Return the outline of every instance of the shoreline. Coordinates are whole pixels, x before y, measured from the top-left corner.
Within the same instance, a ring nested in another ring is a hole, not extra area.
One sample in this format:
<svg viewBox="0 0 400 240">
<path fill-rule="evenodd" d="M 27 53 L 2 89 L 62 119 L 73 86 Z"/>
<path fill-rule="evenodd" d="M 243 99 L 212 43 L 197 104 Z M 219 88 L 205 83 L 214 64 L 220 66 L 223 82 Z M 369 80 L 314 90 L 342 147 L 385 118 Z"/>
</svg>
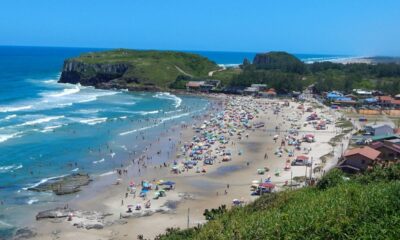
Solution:
<svg viewBox="0 0 400 240">
<path fill-rule="evenodd" d="M 176 227 L 185 228 L 187 223 L 187 212 L 190 207 L 190 226 L 195 226 L 205 222 L 202 215 L 205 208 L 214 208 L 224 204 L 231 207 L 232 198 L 241 199 L 245 202 L 252 202 L 256 197 L 250 196 L 249 187 L 252 181 L 262 178 L 264 179 L 271 175 L 272 182 L 281 188 L 290 178 L 290 172 L 283 171 L 281 176 L 273 176 L 273 170 L 285 167 L 285 158 L 276 158 L 273 151 L 280 144 L 273 141 L 271 137 L 274 133 L 273 126 L 278 126 L 283 129 L 278 133 L 282 138 L 290 126 L 291 122 L 287 120 L 290 111 L 284 112 L 276 118 L 272 115 L 268 114 L 277 103 L 283 104 L 284 100 L 253 99 L 248 97 L 236 97 L 221 95 L 214 96 L 222 102 L 229 103 L 230 98 L 241 98 L 247 101 L 267 103 L 265 111 L 254 119 L 266 119 L 267 125 L 263 130 L 249 130 L 249 139 L 232 139 L 232 146 L 227 146 L 232 152 L 232 161 L 225 163 L 217 163 L 207 167 L 207 172 L 203 174 L 195 173 L 193 169 L 178 175 L 170 174 L 167 168 L 153 169 L 147 179 L 151 179 L 150 175 L 167 180 L 176 181 L 176 189 L 167 193 L 165 201 L 152 201 L 152 207 L 161 208 L 168 200 L 173 205 L 170 209 L 162 213 L 152 213 L 151 216 L 119 220 L 118 214 L 125 209 L 121 204 L 129 179 L 124 179 L 119 186 L 111 185 L 87 199 L 81 193 L 83 201 L 71 204 L 75 208 L 93 211 L 101 209 L 107 212 L 112 212 L 113 223 L 99 230 L 91 230 L 79 229 L 62 219 L 56 225 L 53 221 L 43 220 L 34 223 L 32 227 L 38 230 L 38 239 L 49 239 L 52 234 L 52 230 L 57 228 L 60 232 L 56 235 L 62 239 L 83 236 L 87 239 L 106 239 L 106 236 L 110 236 L 110 231 L 118 232 L 121 239 L 130 239 L 140 234 L 153 238 L 158 234 L 163 233 L 167 227 Z M 318 148 L 318 153 L 314 153 L 312 157 L 319 158 L 331 150 L 326 142 L 335 135 L 327 131 L 321 131 L 321 143 L 313 148 Z M 190 141 L 194 134 L 193 129 L 187 128 L 181 131 L 180 140 L 185 141 Z M 292 173 L 293 177 L 304 175 L 305 171 L 303 167 L 293 167 Z M 257 174 L 257 168 L 267 166 L 272 170 L 263 176 Z M 269 160 L 263 159 L 264 153 L 268 153 Z M 299 104 L 290 101 L 293 109 Z M 320 141 L 318 132 L 315 132 L 317 141 Z M 157 229 L 154 228 L 153 222 L 158 222 Z M 239 151 L 243 151 L 242 155 L 238 155 Z M 308 128 L 303 131 L 312 131 Z M 101 184 L 98 182 L 91 185 Z M 168 161 L 172 161 L 172 156 Z"/>
<path fill-rule="evenodd" d="M 34 217 L 38 211 L 45 210 L 46 207 L 57 206 L 63 207 L 64 203 L 73 202 L 80 197 L 91 193 L 89 191 L 98 192 L 97 188 L 91 189 L 92 183 L 88 186 L 82 187 L 82 191 L 75 194 L 64 195 L 59 197 L 47 192 L 39 193 L 21 190 L 22 193 L 27 196 L 27 200 L 32 204 L 26 204 L 20 207 L 18 204 L 10 204 L 6 203 L 1 207 L 4 207 L 4 214 L 9 214 L 10 218 L 4 218 L 5 222 L 9 222 L 14 225 L 11 229 L 11 224 L 4 227 L 6 231 L 13 231 L 14 229 L 18 229 L 24 226 L 29 226 L 33 225 Z M 164 135 L 164 139 L 168 139 L 168 134 L 173 132 L 168 129 L 172 126 L 178 124 L 182 121 L 192 122 L 192 116 L 202 115 L 205 107 L 211 105 L 202 99 L 201 102 L 205 102 L 205 104 L 201 105 L 201 109 L 196 106 L 196 108 L 192 109 L 184 107 L 183 112 L 187 113 L 187 117 L 179 118 L 174 118 L 166 120 L 163 128 L 163 123 L 160 124 L 156 131 L 152 130 L 146 130 L 146 140 L 136 140 L 137 146 L 135 142 L 135 135 L 139 135 L 139 131 L 131 137 L 127 138 L 132 143 L 126 142 L 130 145 L 136 145 L 132 148 L 139 154 L 146 148 L 149 143 L 156 142 L 158 134 Z M 105 185 L 110 186 L 105 182 L 110 182 L 115 180 L 115 167 L 105 170 L 105 166 L 100 168 L 99 167 L 97 173 L 92 173 L 91 176 Z M 130 163 L 130 157 L 128 157 L 128 153 L 122 155 L 118 155 L 114 159 L 116 168 L 120 164 L 118 163 L 123 162 L 125 166 Z M 64 176 L 62 173 L 61 175 L 53 174 L 48 177 L 33 181 L 26 187 L 31 187 L 49 178 L 54 178 L 58 176 Z M 164 154 L 156 159 L 153 159 L 153 163 L 159 161 L 158 159 L 167 154 L 167 149 Z M 165 116 L 161 114 L 160 118 L 164 120 Z M 124 142 L 120 141 L 120 146 L 124 146 Z M 109 151 L 104 146 L 102 151 Z M 145 125 L 153 124 L 152 120 Z M 69 170 L 66 168 L 67 174 L 70 174 Z M 169 131 L 169 133 L 165 133 L 165 131 Z M 178 139 L 178 136 L 173 137 Z M 191 100 L 192 103 L 195 100 Z M 131 172 L 137 172 L 135 170 Z"/>
</svg>

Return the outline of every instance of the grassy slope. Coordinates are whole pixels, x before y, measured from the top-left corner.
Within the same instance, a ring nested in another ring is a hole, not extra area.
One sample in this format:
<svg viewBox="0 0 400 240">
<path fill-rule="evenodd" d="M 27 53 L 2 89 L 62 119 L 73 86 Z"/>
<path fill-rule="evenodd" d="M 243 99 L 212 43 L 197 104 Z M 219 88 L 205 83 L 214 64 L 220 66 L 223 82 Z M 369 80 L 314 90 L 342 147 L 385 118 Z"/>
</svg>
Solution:
<svg viewBox="0 0 400 240">
<path fill-rule="evenodd" d="M 345 182 L 339 172 L 335 171 L 329 174 L 318 188 L 307 188 L 270 195 L 265 195 L 246 207 L 234 209 L 209 222 L 199 229 L 192 229 L 180 231 L 172 230 L 160 239 L 397 239 L 400 234 L 400 169 L 398 165 L 395 171 L 381 175 L 369 176 Z"/>
<path fill-rule="evenodd" d="M 212 77 L 214 79 L 220 80 L 222 86 L 226 86 L 229 85 L 230 82 L 233 77 L 241 73 L 242 70 L 239 68 L 229 68 L 223 71 L 215 72 Z"/>
<path fill-rule="evenodd" d="M 154 84 L 162 87 L 166 87 L 175 80 L 178 75 L 182 75 L 182 73 L 175 68 L 177 66 L 187 73 L 197 77 L 206 77 L 209 71 L 218 69 L 218 66 L 213 62 L 205 58 L 195 54 L 170 51 L 143 51 L 133 50 L 119 49 L 117 50 L 107 51 L 84 54 L 73 60 L 94 64 L 103 64 L 107 63 L 111 64 L 118 63 L 127 63 L 134 67 L 130 67 L 123 77 L 126 78 L 139 78 L 143 84 Z"/>
</svg>

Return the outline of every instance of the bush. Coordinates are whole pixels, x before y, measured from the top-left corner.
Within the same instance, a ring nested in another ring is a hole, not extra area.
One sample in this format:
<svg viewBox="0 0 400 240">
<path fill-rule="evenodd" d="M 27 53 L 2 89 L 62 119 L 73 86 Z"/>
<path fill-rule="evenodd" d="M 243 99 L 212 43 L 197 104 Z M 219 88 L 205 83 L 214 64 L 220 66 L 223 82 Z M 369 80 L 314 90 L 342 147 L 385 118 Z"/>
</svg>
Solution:
<svg viewBox="0 0 400 240">
<path fill-rule="evenodd" d="M 336 186 L 344 181 L 343 176 L 344 178 L 344 175 L 342 171 L 338 169 L 334 169 L 329 172 L 317 183 L 316 187 L 321 190 L 322 190 Z"/>
<path fill-rule="evenodd" d="M 263 195 L 254 202 L 244 207 L 234 208 L 226 212 L 199 228 L 193 228 L 182 231 L 170 231 L 165 235 L 161 236 L 157 239 L 397 239 L 400 234 L 400 196 L 399 165 L 384 169 L 376 169 L 364 176 L 356 176 L 347 181 L 343 181 L 343 174 L 338 170 L 333 170 L 324 177 L 321 184 L 316 188 L 311 187 L 290 191 L 285 191 L 274 194 Z M 360 180 L 368 179 L 368 184 Z"/>
</svg>

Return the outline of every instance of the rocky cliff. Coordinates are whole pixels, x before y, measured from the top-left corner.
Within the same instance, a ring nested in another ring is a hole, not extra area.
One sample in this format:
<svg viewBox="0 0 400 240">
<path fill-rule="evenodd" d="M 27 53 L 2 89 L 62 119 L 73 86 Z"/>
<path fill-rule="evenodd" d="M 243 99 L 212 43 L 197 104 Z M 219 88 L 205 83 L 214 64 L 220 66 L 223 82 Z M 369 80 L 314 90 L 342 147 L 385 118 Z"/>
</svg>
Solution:
<svg viewBox="0 0 400 240">
<path fill-rule="evenodd" d="M 83 85 L 92 85 L 96 86 L 102 83 L 108 82 L 122 77 L 127 70 L 130 66 L 124 63 L 115 63 L 111 64 L 107 63 L 86 63 L 74 60 L 75 59 L 67 59 L 64 63 L 60 80 L 59 82 L 64 83 L 74 83 L 72 84 L 80 83 Z"/>
</svg>

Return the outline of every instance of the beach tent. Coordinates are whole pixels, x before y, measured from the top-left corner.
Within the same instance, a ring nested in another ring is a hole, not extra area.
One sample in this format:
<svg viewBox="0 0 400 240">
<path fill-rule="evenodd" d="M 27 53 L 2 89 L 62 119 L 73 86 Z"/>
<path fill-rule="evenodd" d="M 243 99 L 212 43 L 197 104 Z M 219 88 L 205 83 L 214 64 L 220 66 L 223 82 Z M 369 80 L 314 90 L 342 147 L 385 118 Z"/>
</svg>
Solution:
<svg viewBox="0 0 400 240">
<path fill-rule="evenodd" d="M 260 182 L 259 187 L 264 188 L 272 189 L 275 188 L 275 185 L 269 182 L 263 182 L 265 183 L 261 183 Z"/>
<path fill-rule="evenodd" d="M 164 181 L 166 182 L 162 182 L 161 185 L 171 185 L 169 186 L 175 185 L 175 182 L 171 181 Z"/>
</svg>

